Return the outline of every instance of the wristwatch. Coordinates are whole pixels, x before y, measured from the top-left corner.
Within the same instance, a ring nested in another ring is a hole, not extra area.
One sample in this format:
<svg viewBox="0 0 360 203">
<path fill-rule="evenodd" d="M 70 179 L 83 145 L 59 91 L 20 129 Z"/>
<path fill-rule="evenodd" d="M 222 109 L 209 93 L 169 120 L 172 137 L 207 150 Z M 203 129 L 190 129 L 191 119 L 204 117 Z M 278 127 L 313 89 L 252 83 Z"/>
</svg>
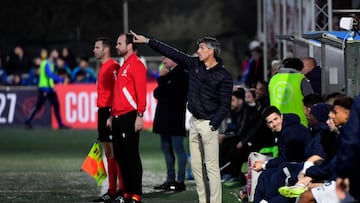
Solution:
<svg viewBox="0 0 360 203">
<path fill-rule="evenodd" d="M 139 117 L 143 117 L 143 113 L 137 113 L 138 118 Z"/>
</svg>

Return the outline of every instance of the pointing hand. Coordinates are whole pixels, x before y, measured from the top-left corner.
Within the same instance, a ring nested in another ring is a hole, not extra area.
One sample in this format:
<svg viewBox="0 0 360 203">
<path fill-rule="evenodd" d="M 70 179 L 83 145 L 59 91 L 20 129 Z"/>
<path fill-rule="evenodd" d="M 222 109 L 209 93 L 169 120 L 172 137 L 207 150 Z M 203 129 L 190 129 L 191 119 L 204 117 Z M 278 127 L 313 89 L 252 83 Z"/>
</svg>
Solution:
<svg viewBox="0 0 360 203">
<path fill-rule="evenodd" d="M 129 32 L 133 35 L 133 42 L 136 43 L 148 43 L 149 41 L 150 40 L 142 35 L 138 35 L 132 31 Z"/>
</svg>

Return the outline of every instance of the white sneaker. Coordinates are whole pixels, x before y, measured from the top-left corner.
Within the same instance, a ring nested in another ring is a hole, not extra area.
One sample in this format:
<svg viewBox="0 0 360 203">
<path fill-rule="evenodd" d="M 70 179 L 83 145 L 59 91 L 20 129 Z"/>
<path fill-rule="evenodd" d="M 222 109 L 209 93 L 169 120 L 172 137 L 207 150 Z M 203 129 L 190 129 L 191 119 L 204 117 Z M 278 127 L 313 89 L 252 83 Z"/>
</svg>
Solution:
<svg viewBox="0 0 360 203">
<path fill-rule="evenodd" d="M 262 200 L 258 203 L 268 203 L 268 201 L 264 200 Z"/>
</svg>

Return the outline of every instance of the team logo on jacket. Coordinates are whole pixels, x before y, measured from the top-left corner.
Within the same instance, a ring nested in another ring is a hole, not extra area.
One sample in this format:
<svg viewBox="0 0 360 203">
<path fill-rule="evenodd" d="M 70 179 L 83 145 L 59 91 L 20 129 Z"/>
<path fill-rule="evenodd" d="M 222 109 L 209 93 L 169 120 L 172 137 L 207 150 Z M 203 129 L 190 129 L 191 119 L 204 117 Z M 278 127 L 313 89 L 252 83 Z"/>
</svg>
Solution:
<svg viewBox="0 0 360 203">
<path fill-rule="evenodd" d="M 274 96 L 275 101 L 279 104 L 286 104 L 290 102 L 293 98 L 294 90 L 291 84 L 287 82 L 278 82 L 274 87 L 272 92 Z"/>
<path fill-rule="evenodd" d="M 127 73 L 128 69 L 130 66 L 130 64 L 126 64 L 128 65 L 123 69 L 121 76 L 126 77 L 127 77 Z"/>
</svg>

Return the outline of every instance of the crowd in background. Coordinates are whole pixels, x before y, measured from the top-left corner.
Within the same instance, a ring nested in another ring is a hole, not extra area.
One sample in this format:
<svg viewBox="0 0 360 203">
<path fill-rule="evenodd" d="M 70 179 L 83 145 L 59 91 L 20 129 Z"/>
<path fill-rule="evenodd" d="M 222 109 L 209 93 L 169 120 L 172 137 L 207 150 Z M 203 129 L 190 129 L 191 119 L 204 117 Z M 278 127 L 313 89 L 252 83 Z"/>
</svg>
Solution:
<svg viewBox="0 0 360 203">
<path fill-rule="evenodd" d="M 0 55 L 0 85 L 15 86 L 37 86 L 39 78 L 39 68 L 42 61 L 47 59 L 50 52 L 56 52 L 55 67 L 55 72 L 56 74 L 65 78 L 71 83 L 96 83 L 96 76 L 95 69 L 89 65 L 89 59 L 86 57 L 76 57 L 72 55 L 67 47 L 65 47 L 61 50 L 53 49 L 50 50 L 43 48 L 38 55 L 32 58 L 25 52 L 23 46 L 17 45 L 14 49 L 12 54 L 5 56 Z"/>
</svg>

